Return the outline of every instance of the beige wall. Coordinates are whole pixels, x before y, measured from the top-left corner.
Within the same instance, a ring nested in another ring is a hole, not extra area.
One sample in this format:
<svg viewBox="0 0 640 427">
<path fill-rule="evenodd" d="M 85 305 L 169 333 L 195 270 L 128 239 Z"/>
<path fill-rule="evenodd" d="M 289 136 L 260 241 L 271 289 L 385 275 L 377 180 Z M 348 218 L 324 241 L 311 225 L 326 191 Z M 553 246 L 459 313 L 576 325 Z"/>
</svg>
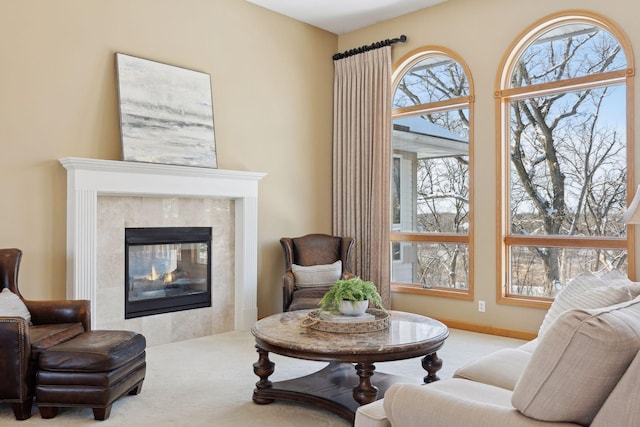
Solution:
<svg viewBox="0 0 640 427">
<path fill-rule="evenodd" d="M 640 27 L 636 24 L 640 5 L 626 0 L 611 0 L 604 2 L 597 0 L 449 0 L 442 4 L 344 35 L 339 38 L 339 51 L 404 34 L 409 38 L 407 42 L 394 45 L 393 58 L 396 63 L 409 52 L 426 45 L 438 45 L 447 47 L 461 56 L 470 68 L 475 88 L 475 143 L 474 158 L 476 166 L 474 174 L 475 242 L 475 301 L 465 301 L 392 293 L 393 309 L 412 311 L 441 318 L 502 328 L 536 332 L 546 311 L 540 309 L 504 306 L 495 304 L 496 274 L 496 184 L 494 91 L 497 71 L 504 54 L 516 37 L 534 22 L 551 13 L 571 9 L 584 9 L 594 11 L 617 23 L 630 39 L 634 49 L 640 47 Z M 477 312 L 478 300 L 486 300 L 486 313 Z M 636 100 L 640 91 L 640 85 L 636 84 Z"/>
<path fill-rule="evenodd" d="M 498 63 L 514 38 L 526 27 L 546 14 L 575 7 L 598 11 L 617 23 L 628 34 L 633 46 L 640 46 L 640 27 L 636 22 L 640 6 L 626 0 L 450 0 L 437 6 L 338 37 L 240 0 L 120 0 L 104 1 L 60 0 L 11 1 L 0 16 L 1 89 L 0 94 L 0 142 L 4 150 L 0 162 L 0 178 L 4 189 L 0 217 L 0 247 L 20 247 L 25 253 L 20 277 L 22 294 L 30 298 L 63 298 L 65 294 L 65 171 L 56 159 L 69 156 L 120 160 L 120 149 L 114 52 L 122 52 L 211 73 L 219 168 L 264 172 L 268 173 L 260 183 L 259 220 L 259 316 L 280 311 L 283 259 L 278 241 L 279 237 L 331 231 L 332 53 L 406 33 L 409 41 L 394 46 L 394 60 L 423 45 L 443 45 L 458 53 L 469 64 L 476 89 L 475 162 L 484 166 L 475 170 L 475 302 L 393 294 L 393 308 L 501 328 L 536 331 L 544 314 L 543 310 L 495 305 L 495 138 L 493 92 Z M 481 314 L 476 309 L 479 298 L 487 301 L 487 313 Z"/>
<path fill-rule="evenodd" d="M 242 0 L 55 0 L 4 1 L 0 22 L 0 142 L 4 153 L 0 157 L 0 179 L 3 189 L 0 217 L 0 247 L 17 247 L 25 251 L 19 280 L 22 293 L 28 298 L 65 298 L 66 174 L 58 159 L 68 156 L 120 160 L 120 148 L 114 52 L 121 52 L 211 73 L 219 168 L 263 172 L 269 174 L 259 183 L 259 312 L 261 316 L 281 310 L 281 279 L 285 264 L 278 241 L 281 236 L 331 231 L 331 140 L 333 64 L 330 57 L 337 50 L 337 36 L 279 15 Z"/>
</svg>

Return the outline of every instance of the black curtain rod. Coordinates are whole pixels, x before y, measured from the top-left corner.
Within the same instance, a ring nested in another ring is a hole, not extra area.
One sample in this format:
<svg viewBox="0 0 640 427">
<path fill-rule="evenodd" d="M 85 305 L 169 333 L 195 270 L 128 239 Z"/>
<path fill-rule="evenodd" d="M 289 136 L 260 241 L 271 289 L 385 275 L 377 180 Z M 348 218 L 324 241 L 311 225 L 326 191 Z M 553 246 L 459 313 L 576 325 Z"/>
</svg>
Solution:
<svg viewBox="0 0 640 427">
<path fill-rule="evenodd" d="M 363 46 L 346 51 L 342 53 L 337 53 L 332 56 L 333 60 L 337 60 L 349 57 L 358 54 L 372 50 L 380 48 L 394 44 L 398 42 L 406 42 L 407 38 L 406 35 L 402 35 L 398 38 L 388 39 L 384 40 L 368 45 Z"/>
</svg>

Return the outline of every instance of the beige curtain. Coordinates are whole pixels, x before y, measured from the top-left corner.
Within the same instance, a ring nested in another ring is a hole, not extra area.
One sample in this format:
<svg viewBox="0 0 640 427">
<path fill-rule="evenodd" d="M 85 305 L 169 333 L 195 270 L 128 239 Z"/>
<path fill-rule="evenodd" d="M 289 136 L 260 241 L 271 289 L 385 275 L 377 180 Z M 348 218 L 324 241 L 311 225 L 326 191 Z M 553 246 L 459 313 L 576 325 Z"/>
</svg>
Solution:
<svg viewBox="0 0 640 427">
<path fill-rule="evenodd" d="M 386 308 L 390 307 L 390 284 L 389 211 L 391 148 L 391 47 L 387 46 L 335 61 L 334 96 L 333 171 L 333 234 L 354 237 L 356 241 L 355 249 L 351 259 L 353 272 L 364 279 L 373 281 L 379 290 Z"/>
</svg>

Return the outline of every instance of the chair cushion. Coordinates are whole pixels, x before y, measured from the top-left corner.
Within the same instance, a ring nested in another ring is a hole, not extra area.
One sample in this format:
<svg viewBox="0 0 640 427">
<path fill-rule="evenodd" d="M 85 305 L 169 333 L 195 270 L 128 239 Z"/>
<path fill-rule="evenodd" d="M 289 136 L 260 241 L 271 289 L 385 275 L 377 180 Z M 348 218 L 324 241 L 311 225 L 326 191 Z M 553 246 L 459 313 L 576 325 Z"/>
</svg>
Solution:
<svg viewBox="0 0 640 427">
<path fill-rule="evenodd" d="M 52 371 L 93 372 L 100 372 L 113 370 L 131 361 L 145 351 L 146 341 L 143 335 L 130 331 L 106 330 L 102 331 L 88 331 L 70 340 L 52 347 L 40 355 L 39 364 L 41 369 Z"/>
<path fill-rule="evenodd" d="M 512 405 L 525 415 L 543 421 L 561 421 L 589 425 L 604 402 L 620 379 L 640 348 L 640 297 L 631 301 L 599 309 L 576 309 L 567 311 L 560 315 L 545 334 L 538 339 L 538 344 L 513 392 Z"/>
<path fill-rule="evenodd" d="M 564 311 L 575 308 L 582 309 L 598 308 L 605 307 L 631 300 L 640 294 L 640 285 L 632 282 L 616 269 L 600 277 L 588 272 L 583 273 L 569 281 L 564 289 L 556 296 L 555 300 L 548 311 L 539 329 L 538 335 L 541 336 L 548 330 L 550 326 Z"/>
<path fill-rule="evenodd" d="M 309 287 L 295 290 L 292 295 L 292 301 L 289 307 L 289 311 L 305 309 L 318 309 L 320 301 L 324 295 L 332 286 L 316 286 L 314 287 Z"/>
<path fill-rule="evenodd" d="M 33 356 L 37 356 L 41 352 L 51 347 L 71 339 L 85 332 L 82 323 L 77 323 L 68 323 L 52 324 L 34 325 L 29 328 L 32 353 Z"/>
<path fill-rule="evenodd" d="M 31 324 L 31 314 L 21 298 L 12 292 L 8 288 L 4 288 L 0 294 L 0 316 L 12 317 L 14 316 L 21 317 Z"/>
<path fill-rule="evenodd" d="M 295 286 L 298 288 L 302 288 L 332 285 L 342 276 L 342 262 L 339 260 L 331 264 L 327 264 L 307 266 L 303 266 L 292 264 L 292 271 L 294 275 Z"/>
</svg>

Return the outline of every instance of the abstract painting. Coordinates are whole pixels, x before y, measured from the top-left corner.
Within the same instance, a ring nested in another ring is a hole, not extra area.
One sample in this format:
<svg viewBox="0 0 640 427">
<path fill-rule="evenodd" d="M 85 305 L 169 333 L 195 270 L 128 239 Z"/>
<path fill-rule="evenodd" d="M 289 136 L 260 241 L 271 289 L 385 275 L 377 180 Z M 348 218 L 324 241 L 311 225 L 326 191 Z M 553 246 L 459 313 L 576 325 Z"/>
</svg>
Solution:
<svg viewBox="0 0 640 427">
<path fill-rule="evenodd" d="M 208 74 L 116 52 L 121 138 L 124 161 L 133 161 L 202 167 L 217 168 L 212 99 L 211 78 Z"/>
</svg>

